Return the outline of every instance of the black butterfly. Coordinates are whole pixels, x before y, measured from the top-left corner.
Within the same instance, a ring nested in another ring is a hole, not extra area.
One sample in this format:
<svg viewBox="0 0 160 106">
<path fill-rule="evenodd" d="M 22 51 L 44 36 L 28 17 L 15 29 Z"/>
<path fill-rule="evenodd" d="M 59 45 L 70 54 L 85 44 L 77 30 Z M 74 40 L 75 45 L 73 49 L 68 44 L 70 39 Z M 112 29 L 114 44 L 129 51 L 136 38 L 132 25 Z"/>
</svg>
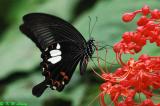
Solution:
<svg viewBox="0 0 160 106">
<path fill-rule="evenodd" d="M 42 52 L 41 57 L 43 60 L 40 64 L 43 70 L 42 75 L 44 75 L 46 79 L 39 84 L 34 87 L 32 91 L 33 95 L 37 96 L 37 97 L 41 96 L 47 87 L 49 87 L 54 90 L 61 91 L 63 90 L 66 84 L 68 84 L 77 65 L 80 61 L 80 73 L 82 74 L 85 72 L 89 58 L 91 58 L 94 51 L 95 51 L 95 46 L 94 41 L 95 40 L 91 39 L 86 42 L 81 33 L 74 28 L 71 24 L 58 17 L 46 14 L 40 13 L 32 13 L 24 16 L 23 19 L 24 23 L 20 26 L 20 30 L 30 38 L 37 46 L 40 50 Z"/>
</svg>

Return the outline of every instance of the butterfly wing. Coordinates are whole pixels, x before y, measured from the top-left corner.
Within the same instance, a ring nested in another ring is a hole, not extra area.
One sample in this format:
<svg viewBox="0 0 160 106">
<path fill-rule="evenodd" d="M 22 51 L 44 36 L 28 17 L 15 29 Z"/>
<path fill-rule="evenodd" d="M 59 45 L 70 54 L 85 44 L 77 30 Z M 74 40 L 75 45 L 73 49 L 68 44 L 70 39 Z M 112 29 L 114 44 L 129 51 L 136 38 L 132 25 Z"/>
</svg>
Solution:
<svg viewBox="0 0 160 106">
<path fill-rule="evenodd" d="M 40 96 L 44 91 L 47 87 L 48 85 L 53 89 L 55 89 L 59 91 L 63 90 L 64 86 L 69 82 L 72 75 L 78 63 L 84 55 L 84 49 L 86 46 L 86 42 L 82 35 L 70 24 L 67 22 L 55 16 L 47 15 L 49 14 L 36 13 L 32 13 L 24 16 L 23 19 L 24 23 L 20 26 L 20 30 L 30 38 L 37 46 L 41 51 L 42 53 L 41 58 L 42 56 L 43 61 L 41 62 L 41 66 L 43 70 L 43 75 L 45 76 L 45 80 L 41 83 L 34 87 L 32 93 L 36 96 Z"/>
<path fill-rule="evenodd" d="M 32 13 L 24 16 L 23 19 L 24 23 L 20 26 L 20 30 L 27 35 L 30 39 L 36 43 L 36 45 L 41 49 L 39 50 L 43 50 L 45 49 L 52 44 L 58 42 L 69 41 L 76 42 L 80 47 L 84 47 L 86 45 L 86 41 L 85 40 L 79 31 L 75 28 L 69 23 L 60 18 L 59 18 L 55 16 L 50 15 L 41 13 Z"/>
<path fill-rule="evenodd" d="M 83 75 L 86 70 L 88 62 L 88 58 L 89 59 L 85 54 L 84 56 L 81 56 L 84 58 L 81 58 L 80 63 L 80 68 L 79 66 L 80 72 L 80 74 Z"/>
<path fill-rule="evenodd" d="M 40 85 L 38 84 L 40 86 L 35 86 L 32 91 L 33 95 L 37 96 L 38 98 L 41 95 L 47 87 L 45 86 L 50 86 L 50 88 L 54 90 L 61 91 L 64 89 L 65 85 L 69 82 L 76 67 L 82 57 L 81 51 L 76 49 L 78 48 L 71 42 L 62 42 L 60 43 L 61 47 L 59 50 L 61 50 L 62 53 L 61 58 L 62 58 L 59 62 L 55 63 L 55 64 L 48 61 L 51 57 L 49 54 L 52 53 L 49 51 L 54 50 L 55 50 L 53 45 L 50 49 L 50 46 L 49 48 L 46 52 L 42 54 L 43 61 L 41 62 L 41 66 L 43 70 L 42 74 L 45 76 L 45 80 L 42 82 L 46 82 L 44 83 L 40 83 Z M 56 57 L 52 57 L 53 59 L 59 56 L 54 56 Z M 44 87 L 45 89 L 43 89 Z"/>
</svg>

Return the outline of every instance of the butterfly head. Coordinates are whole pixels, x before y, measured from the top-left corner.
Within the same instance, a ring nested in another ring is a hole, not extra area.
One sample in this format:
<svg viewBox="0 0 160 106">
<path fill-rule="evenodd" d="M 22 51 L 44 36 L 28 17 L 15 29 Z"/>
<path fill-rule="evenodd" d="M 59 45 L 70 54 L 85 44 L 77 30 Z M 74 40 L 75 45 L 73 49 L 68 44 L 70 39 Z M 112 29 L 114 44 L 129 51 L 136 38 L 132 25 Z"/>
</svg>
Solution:
<svg viewBox="0 0 160 106">
<path fill-rule="evenodd" d="M 89 43 L 87 44 L 93 47 L 95 46 L 95 42 L 94 38 L 90 38 L 87 43 Z"/>
</svg>

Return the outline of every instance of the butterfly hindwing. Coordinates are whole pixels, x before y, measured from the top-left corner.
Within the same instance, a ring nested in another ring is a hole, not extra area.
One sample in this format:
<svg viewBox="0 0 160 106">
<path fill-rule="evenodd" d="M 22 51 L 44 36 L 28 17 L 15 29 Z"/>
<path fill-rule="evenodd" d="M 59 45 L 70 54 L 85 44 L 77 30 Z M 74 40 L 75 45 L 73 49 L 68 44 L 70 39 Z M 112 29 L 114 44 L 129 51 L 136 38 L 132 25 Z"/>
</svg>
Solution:
<svg viewBox="0 0 160 106">
<path fill-rule="evenodd" d="M 88 62 L 88 58 L 85 54 L 84 56 L 81 57 L 83 57 L 80 61 L 80 69 L 79 67 L 80 70 L 80 74 L 83 75 L 87 67 Z"/>
<path fill-rule="evenodd" d="M 66 84 L 68 83 L 73 73 L 73 72 L 75 69 L 82 56 L 82 54 L 75 45 L 72 44 L 74 43 L 68 42 L 63 42 L 56 44 L 61 47 L 57 49 L 58 48 L 52 49 L 54 48 L 47 50 L 49 51 L 45 51 L 48 52 L 43 54 L 46 55 L 46 54 L 49 55 L 44 57 L 45 59 L 41 64 L 42 68 L 44 68 L 44 72 L 50 73 L 50 77 L 54 82 L 54 80 L 59 82 L 62 83 L 62 82 Z M 57 60 L 56 58 L 58 57 L 61 59 L 55 63 L 54 59 Z M 51 54 L 52 56 L 52 52 L 53 50 L 55 55 L 56 53 L 57 55 L 58 56 L 54 55 L 52 58 Z M 51 59 L 51 57 L 53 62 L 50 62 L 47 60 Z M 58 55 L 58 51 L 62 53 L 60 53 Z M 64 81 L 63 79 L 64 77 Z M 75 48 L 77 49 L 74 49 Z M 45 66 L 46 65 L 48 66 Z"/>
</svg>

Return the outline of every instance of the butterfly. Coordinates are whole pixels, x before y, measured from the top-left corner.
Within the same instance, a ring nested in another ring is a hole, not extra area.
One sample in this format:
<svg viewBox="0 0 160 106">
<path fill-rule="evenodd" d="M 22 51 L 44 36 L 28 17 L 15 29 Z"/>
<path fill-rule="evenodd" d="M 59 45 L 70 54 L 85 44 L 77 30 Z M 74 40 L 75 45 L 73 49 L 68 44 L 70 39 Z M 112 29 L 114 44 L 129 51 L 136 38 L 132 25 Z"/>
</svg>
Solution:
<svg viewBox="0 0 160 106">
<path fill-rule="evenodd" d="M 80 64 L 80 73 L 82 76 L 87 67 L 88 62 L 90 58 L 92 58 L 93 52 L 94 54 L 95 49 L 94 38 L 90 38 L 87 42 L 82 35 L 76 28 L 66 21 L 58 17 L 51 15 L 43 13 L 31 13 L 24 16 L 23 17 L 23 23 L 20 27 L 20 31 L 23 33 L 33 41 L 40 50 L 41 51 L 41 55 L 42 61 L 40 65 L 43 71 L 42 74 L 46 78 L 42 82 L 33 87 L 32 92 L 34 96 L 40 97 L 46 89 L 46 88 L 50 87 L 53 90 L 62 91 L 64 88 L 66 84 L 68 84 L 77 65 Z"/>
</svg>

